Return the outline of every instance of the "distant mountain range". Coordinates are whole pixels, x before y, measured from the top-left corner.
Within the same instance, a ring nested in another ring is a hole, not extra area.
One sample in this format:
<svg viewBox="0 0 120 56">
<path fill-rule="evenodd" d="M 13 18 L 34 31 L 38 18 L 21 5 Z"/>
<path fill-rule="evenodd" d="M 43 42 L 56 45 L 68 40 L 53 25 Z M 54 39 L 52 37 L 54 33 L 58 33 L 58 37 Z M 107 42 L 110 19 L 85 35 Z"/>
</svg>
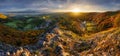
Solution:
<svg viewBox="0 0 120 56">
<path fill-rule="evenodd" d="M 25 10 L 23 11 L 8 11 L 5 13 L 50 13 L 50 11 L 46 11 L 34 10 Z"/>
</svg>

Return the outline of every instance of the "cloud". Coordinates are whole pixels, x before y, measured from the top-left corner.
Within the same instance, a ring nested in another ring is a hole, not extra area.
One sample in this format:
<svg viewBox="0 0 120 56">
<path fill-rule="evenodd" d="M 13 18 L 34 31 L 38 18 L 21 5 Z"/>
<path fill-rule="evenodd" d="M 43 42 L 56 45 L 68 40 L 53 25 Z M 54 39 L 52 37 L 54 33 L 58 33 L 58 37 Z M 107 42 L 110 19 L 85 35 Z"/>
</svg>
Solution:
<svg viewBox="0 0 120 56">
<path fill-rule="evenodd" d="M 120 0 L 0 0 L 0 11 L 9 11 L 16 10 L 14 11 L 27 10 L 41 10 L 39 11 L 43 10 L 45 11 L 49 10 L 47 11 L 52 10 L 58 10 L 56 9 L 60 10 L 61 8 L 61 10 L 66 9 L 70 9 L 76 7 L 80 8 L 82 10 L 87 10 L 85 11 L 90 10 L 99 11 L 97 10 L 101 11 L 114 10 L 119 10 L 120 8 Z"/>
</svg>

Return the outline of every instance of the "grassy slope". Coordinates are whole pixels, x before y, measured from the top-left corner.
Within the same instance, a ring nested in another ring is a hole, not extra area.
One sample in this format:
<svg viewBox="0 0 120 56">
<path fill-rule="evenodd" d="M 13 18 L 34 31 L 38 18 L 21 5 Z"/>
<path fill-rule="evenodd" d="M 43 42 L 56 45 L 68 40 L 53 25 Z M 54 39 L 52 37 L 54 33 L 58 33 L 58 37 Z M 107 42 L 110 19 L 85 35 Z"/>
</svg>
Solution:
<svg viewBox="0 0 120 56">
<path fill-rule="evenodd" d="M 17 30 L 14 29 L 3 25 L 1 23 L 0 26 L 0 41 L 6 43 L 19 46 L 30 44 L 36 43 L 37 42 L 37 38 L 35 36 L 41 35 L 40 34 L 44 31 L 42 30 L 33 30 L 24 32 Z"/>
</svg>

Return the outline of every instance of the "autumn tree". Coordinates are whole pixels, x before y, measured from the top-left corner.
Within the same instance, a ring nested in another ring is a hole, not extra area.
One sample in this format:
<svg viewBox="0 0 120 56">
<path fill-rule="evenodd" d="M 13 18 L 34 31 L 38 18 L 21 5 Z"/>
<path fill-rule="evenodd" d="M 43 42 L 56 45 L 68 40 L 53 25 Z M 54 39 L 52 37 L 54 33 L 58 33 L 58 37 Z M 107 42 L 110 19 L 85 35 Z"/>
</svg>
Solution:
<svg viewBox="0 0 120 56">
<path fill-rule="evenodd" d="M 7 19 L 7 16 L 1 13 L 0 14 L 0 19 Z"/>
</svg>

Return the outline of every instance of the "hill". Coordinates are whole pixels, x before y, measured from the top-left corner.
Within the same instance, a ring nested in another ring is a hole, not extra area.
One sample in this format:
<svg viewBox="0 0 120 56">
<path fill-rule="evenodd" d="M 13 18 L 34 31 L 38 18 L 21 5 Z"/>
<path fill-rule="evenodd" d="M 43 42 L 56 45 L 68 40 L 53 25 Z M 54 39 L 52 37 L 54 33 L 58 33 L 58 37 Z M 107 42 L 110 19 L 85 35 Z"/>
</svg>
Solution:
<svg viewBox="0 0 120 56">
<path fill-rule="evenodd" d="M 18 55 L 16 56 L 25 55 L 33 56 L 31 55 L 46 56 L 80 56 L 78 55 L 85 56 L 105 56 L 103 55 L 110 56 L 117 56 L 117 55 L 119 56 L 119 42 L 120 42 L 119 38 L 120 28 L 119 30 L 120 23 L 119 25 L 120 19 L 120 11 L 111 12 L 109 11 L 110 12 L 96 13 L 98 12 L 84 13 L 80 13 L 76 15 L 77 14 L 69 13 L 62 13 L 48 14 L 32 16 L 22 17 L 17 16 L 15 17 L 7 17 L 9 18 L 4 21 L 6 22 L 1 22 L 0 27 L 0 35 L 1 47 L 2 47 L 0 50 L 4 51 L 8 53 L 10 52 L 14 52 L 6 55 L 11 55 L 13 56 Z M 14 24 L 17 27 L 13 27 Z M 13 23 L 14 22 L 16 22 L 17 20 L 17 23 Z M 12 23 L 13 24 L 8 24 L 12 22 Z M 27 29 L 26 26 L 29 26 Z M 7 46 L 7 48 L 3 47 L 6 46 Z M 18 47 L 22 46 L 21 47 L 21 48 Z M 21 30 L 20 28 L 21 25 Z M 9 39 L 10 41 L 7 40 Z M 36 28 L 37 26 L 37 30 Z M 15 41 L 12 41 L 13 40 Z M 10 45 L 7 45 L 8 44 Z"/>
<path fill-rule="evenodd" d="M 113 28 L 111 29 L 106 31 L 100 32 L 96 34 L 92 34 L 94 35 L 88 37 L 92 38 L 87 41 L 87 44 L 88 42 L 91 46 L 92 47 L 88 50 L 84 51 L 81 53 L 79 54 L 85 56 L 89 55 L 93 55 L 94 56 L 94 55 L 101 56 L 105 56 L 103 55 L 107 56 L 111 56 L 109 55 L 113 56 L 116 55 L 114 56 L 119 56 L 120 53 L 119 48 L 120 41 L 119 37 L 120 33 L 119 35 L 120 31 L 120 29 L 118 28 Z"/>
</svg>

